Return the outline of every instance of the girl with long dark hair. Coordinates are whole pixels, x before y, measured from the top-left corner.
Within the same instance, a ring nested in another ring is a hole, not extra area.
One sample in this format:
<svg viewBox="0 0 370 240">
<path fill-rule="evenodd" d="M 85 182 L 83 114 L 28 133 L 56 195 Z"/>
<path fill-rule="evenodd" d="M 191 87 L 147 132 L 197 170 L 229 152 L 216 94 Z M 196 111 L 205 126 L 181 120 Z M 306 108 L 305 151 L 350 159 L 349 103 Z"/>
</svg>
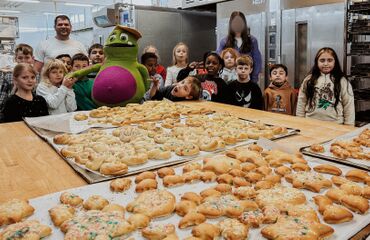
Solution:
<svg viewBox="0 0 370 240">
<path fill-rule="evenodd" d="M 332 48 L 325 47 L 320 49 L 316 55 L 314 64 L 309 75 L 304 80 L 300 88 L 298 99 L 296 116 L 313 118 L 326 121 L 333 121 L 342 124 L 354 125 L 355 117 L 354 99 L 353 92 L 351 85 L 345 77 L 340 65 L 337 55 Z"/>
<path fill-rule="evenodd" d="M 254 67 L 253 71 L 251 75 L 251 80 L 254 82 L 258 82 L 258 76 L 260 72 L 262 64 L 262 59 L 261 54 L 258 48 L 258 43 L 255 37 L 249 34 L 247 22 L 244 14 L 238 11 L 234 11 L 230 16 L 229 25 L 229 29 L 228 36 L 222 39 L 217 50 L 219 54 L 226 48 L 233 48 L 238 51 L 242 55 L 248 55 L 252 57 L 254 63 Z"/>
</svg>

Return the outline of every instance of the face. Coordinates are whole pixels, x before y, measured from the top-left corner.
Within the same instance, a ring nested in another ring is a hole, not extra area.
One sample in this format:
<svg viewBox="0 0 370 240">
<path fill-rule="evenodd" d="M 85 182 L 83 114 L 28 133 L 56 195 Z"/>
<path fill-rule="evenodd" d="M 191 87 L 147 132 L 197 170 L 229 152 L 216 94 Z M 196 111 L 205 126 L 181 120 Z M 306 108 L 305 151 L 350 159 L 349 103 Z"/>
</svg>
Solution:
<svg viewBox="0 0 370 240">
<path fill-rule="evenodd" d="M 75 60 L 73 64 L 72 69 L 73 72 L 76 71 L 80 70 L 89 66 L 89 63 L 87 61 L 81 60 Z"/>
<path fill-rule="evenodd" d="M 144 65 L 147 69 L 149 73 L 150 76 L 152 76 L 156 74 L 157 61 L 158 60 L 154 58 L 150 58 L 148 59 L 147 59 Z"/>
<path fill-rule="evenodd" d="M 217 57 L 212 55 L 210 56 L 208 56 L 205 63 L 205 67 L 209 75 L 217 75 L 221 67 L 221 65 Z"/>
<path fill-rule="evenodd" d="M 246 65 L 237 65 L 236 71 L 239 79 L 241 80 L 245 80 L 248 79 L 250 74 L 251 74 L 252 70 L 252 68 L 250 66 Z"/>
<path fill-rule="evenodd" d="M 245 27 L 244 21 L 243 20 L 240 16 L 236 16 L 231 23 L 231 28 L 233 32 L 236 32 L 241 33 Z"/>
<path fill-rule="evenodd" d="M 93 48 L 91 52 L 89 57 L 93 64 L 100 63 L 102 63 L 104 59 L 104 54 L 103 49 L 97 48 Z"/>
<path fill-rule="evenodd" d="M 190 95 L 192 87 L 192 81 L 188 79 L 185 79 L 185 80 L 178 82 L 175 86 L 171 92 L 172 95 L 176 97 L 182 97 L 187 99 L 191 99 L 193 97 L 191 96 Z"/>
<path fill-rule="evenodd" d="M 274 83 L 278 83 L 276 84 L 281 85 L 288 80 L 287 79 L 287 78 L 285 70 L 282 68 L 278 68 L 274 69 L 271 73 L 270 80 Z"/>
<path fill-rule="evenodd" d="M 187 50 L 185 46 L 181 45 L 180 46 L 176 48 L 175 53 L 175 57 L 177 61 L 185 61 L 187 58 Z"/>
<path fill-rule="evenodd" d="M 16 78 L 14 78 L 15 83 L 17 87 L 18 88 L 27 91 L 32 91 L 35 86 L 36 82 L 36 78 L 34 74 L 32 72 L 25 70 L 23 70 L 20 75 Z"/>
<path fill-rule="evenodd" d="M 31 54 L 23 54 L 23 52 L 19 51 L 18 51 L 15 57 L 15 61 L 18 63 L 23 63 L 32 64 L 34 63 L 34 59 Z"/>
<path fill-rule="evenodd" d="M 229 52 L 227 52 L 224 56 L 225 67 L 229 69 L 231 69 L 235 67 L 235 59 L 231 53 Z"/>
<path fill-rule="evenodd" d="M 66 67 L 69 73 L 72 69 L 71 58 L 67 57 L 63 57 L 58 60 L 61 60 L 63 62 Z"/>
<path fill-rule="evenodd" d="M 59 86 L 63 80 L 64 76 L 64 72 L 63 69 L 59 68 L 60 69 L 55 68 L 50 71 L 49 76 L 48 76 L 50 81 L 52 85 L 57 86 Z"/>
<path fill-rule="evenodd" d="M 323 52 L 318 59 L 318 67 L 322 73 L 326 74 L 330 73 L 333 69 L 335 64 L 335 61 L 333 57 L 330 53 L 326 52 Z"/>
<path fill-rule="evenodd" d="M 56 33 L 58 36 L 67 37 L 70 35 L 72 27 L 71 26 L 70 22 L 66 19 L 62 19 L 58 18 L 56 23 L 55 28 Z"/>
</svg>

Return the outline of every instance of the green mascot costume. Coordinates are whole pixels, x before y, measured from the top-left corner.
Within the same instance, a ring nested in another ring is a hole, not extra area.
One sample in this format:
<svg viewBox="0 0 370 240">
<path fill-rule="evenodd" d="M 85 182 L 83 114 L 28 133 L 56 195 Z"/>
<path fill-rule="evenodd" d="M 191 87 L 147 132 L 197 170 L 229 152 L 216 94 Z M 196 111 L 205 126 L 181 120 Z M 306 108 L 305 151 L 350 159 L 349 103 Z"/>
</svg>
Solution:
<svg viewBox="0 0 370 240">
<path fill-rule="evenodd" d="M 104 48 L 105 59 L 104 63 L 94 65 L 88 68 L 77 71 L 71 74 L 70 77 L 81 78 L 92 72 L 98 72 L 92 88 L 92 100 L 99 106 L 108 106 L 112 107 L 117 106 L 124 106 L 129 103 L 139 103 L 142 99 L 145 93 L 149 88 L 150 84 L 148 71 L 145 67 L 137 62 L 138 46 L 137 40 L 142 36 L 137 30 L 119 25 L 117 25 L 107 39 Z"/>
</svg>

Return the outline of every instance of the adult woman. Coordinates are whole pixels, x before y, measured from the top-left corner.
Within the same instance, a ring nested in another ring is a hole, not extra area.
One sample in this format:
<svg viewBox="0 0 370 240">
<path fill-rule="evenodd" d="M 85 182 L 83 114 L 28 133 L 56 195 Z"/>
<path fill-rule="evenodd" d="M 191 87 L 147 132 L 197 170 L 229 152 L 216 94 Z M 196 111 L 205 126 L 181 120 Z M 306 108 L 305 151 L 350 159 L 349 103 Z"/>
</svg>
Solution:
<svg viewBox="0 0 370 240">
<path fill-rule="evenodd" d="M 235 11 L 230 15 L 228 36 L 222 39 L 217 50 L 218 54 L 219 53 L 226 48 L 233 48 L 239 52 L 242 56 L 244 54 L 249 55 L 253 58 L 254 66 L 251 76 L 251 81 L 258 82 L 258 75 L 260 72 L 262 63 L 262 59 L 261 54 L 258 48 L 258 43 L 255 37 L 249 34 L 247 22 L 245 16 L 242 12 Z"/>
</svg>

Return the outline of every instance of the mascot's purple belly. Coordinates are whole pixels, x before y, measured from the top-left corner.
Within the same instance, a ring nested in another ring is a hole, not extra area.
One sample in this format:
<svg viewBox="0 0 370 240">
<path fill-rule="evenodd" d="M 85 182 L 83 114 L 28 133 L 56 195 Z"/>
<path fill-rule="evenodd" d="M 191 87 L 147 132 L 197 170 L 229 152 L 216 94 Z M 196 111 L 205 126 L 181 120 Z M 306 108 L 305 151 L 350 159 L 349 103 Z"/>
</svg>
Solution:
<svg viewBox="0 0 370 240">
<path fill-rule="evenodd" d="M 102 103 L 111 104 L 117 104 L 131 99 L 135 95 L 137 87 L 135 78 L 129 71 L 121 67 L 117 66 L 110 66 L 99 72 L 99 73 L 95 79 L 92 91 L 92 97 L 97 101 Z"/>
</svg>

